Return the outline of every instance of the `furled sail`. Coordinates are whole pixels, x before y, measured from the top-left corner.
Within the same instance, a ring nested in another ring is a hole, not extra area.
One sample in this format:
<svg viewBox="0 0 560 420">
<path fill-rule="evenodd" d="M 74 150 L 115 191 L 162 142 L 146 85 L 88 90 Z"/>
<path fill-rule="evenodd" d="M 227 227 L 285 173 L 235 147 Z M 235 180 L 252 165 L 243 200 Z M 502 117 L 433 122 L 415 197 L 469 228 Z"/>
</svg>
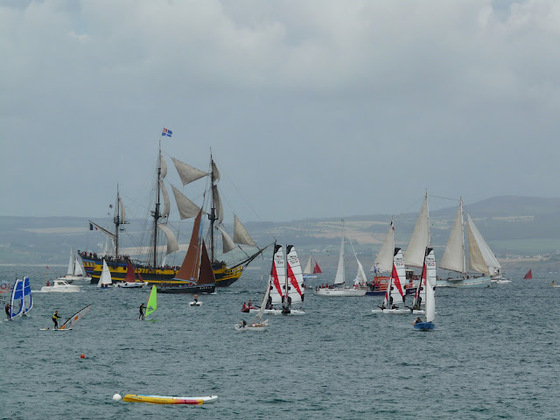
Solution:
<svg viewBox="0 0 560 420">
<path fill-rule="evenodd" d="M 234 235 L 233 239 L 234 243 L 247 245 L 250 246 L 257 247 L 256 243 L 252 239 L 249 234 L 236 215 L 234 215 Z"/>
<path fill-rule="evenodd" d="M 118 207 L 120 211 L 120 223 L 122 224 L 126 223 L 125 210 L 124 204 L 119 195 L 118 198 Z"/>
<path fill-rule="evenodd" d="M 172 158 L 183 185 L 184 186 L 207 175 L 207 173 L 202 171 L 187 164 L 177 159 Z"/>
<path fill-rule="evenodd" d="M 159 155 L 160 165 L 160 179 L 164 179 L 166 177 L 167 173 L 167 164 L 160 151 Z"/>
<path fill-rule="evenodd" d="M 497 274 L 501 268 L 500 264 L 492 251 L 476 226 L 471 216 L 467 212 L 467 231 L 469 247 L 469 266 L 471 270 L 477 271 L 492 276 Z"/>
<path fill-rule="evenodd" d="M 158 228 L 163 231 L 165 235 L 167 240 L 167 247 L 166 254 L 169 254 L 178 250 L 179 248 L 177 239 L 175 235 L 171 230 L 167 224 L 158 224 Z"/>
<path fill-rule="evenodd" d="M 171 185 L 181 220 L 191 218 L 196 216 L 201 209 L 195 203 L 185 196 L 182 192 L 178 190 L 175 186 Z"/>
<path fill-rule="evenodd" d="M 426 247 L 428 247 L 430 240 L 429 222 L 428 201 L 427 193 L 426 195 L 423 206 L 417 219 L 416 224 L 409 242 L 408 247 L 404 254 L 406 265 L 414 267 L 422 267 L 424 263 L 424 256 Z"/>
</svg>

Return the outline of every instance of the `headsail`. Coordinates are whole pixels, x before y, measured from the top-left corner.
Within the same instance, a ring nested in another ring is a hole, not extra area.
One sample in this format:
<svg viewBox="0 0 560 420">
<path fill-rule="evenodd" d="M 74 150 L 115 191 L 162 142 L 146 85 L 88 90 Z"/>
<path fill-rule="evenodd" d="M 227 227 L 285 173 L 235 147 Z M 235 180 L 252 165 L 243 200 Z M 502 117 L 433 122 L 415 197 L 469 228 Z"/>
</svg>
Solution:
<svg viewBox="0 0 560 420">
<path fill-rule="evenodd" d="M 149 316 L 151 314 L 157 310 L 157 289 L 155 285 L 153 285 L 147 302 L 146 309 L 145 317 Z"/>
<path fill-rule="evenodd" d="M 58 329 L 61 330 L 65 330 L 72 329 L 75 324 L 91 309 L 91 304 L 89 304 L 77 312 L 65 321 Z"/>
<path fill-rule="evenodd" d="M 499 273 L 501 266 L 496 257 L 482 236 L 470 215 L 467 212 L 467 229 L 469 248 L 469 266 L 471 270 L 477 271 L 487 275 L 493 276 Z"/>
</svg>

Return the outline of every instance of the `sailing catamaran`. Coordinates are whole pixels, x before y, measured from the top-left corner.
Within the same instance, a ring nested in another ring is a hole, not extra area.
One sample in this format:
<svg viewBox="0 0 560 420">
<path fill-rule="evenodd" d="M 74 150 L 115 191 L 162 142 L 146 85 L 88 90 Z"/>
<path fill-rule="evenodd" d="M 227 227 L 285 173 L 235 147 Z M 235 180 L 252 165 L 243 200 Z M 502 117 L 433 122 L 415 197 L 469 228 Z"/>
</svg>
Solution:
<svg viewBox="0 0 560 420">
<path fill-rule="evenodd" d="M 467 266 L 466 256 L 467 250 L 465 243 L 465 239 L 463 209 L 463 201 L 460 199 L 459 209 L 447 243 L 445 251 L 440 264 L 440 268 L 454 272 L 459 273 L 459 276 L 451 276 L 446 279 L 437 279 L 437 287 L 490 287 L 492 276 L 498 274 L 501 266 L 478 230 L 471 217 L 467 213 L 467 224 L 466 222 L 468 241 L 469 269 Z M 468 274 L 472 272 L 477 274 Z"/>
<path fill-rule="evenodd" d="M 228 235 L 222 223 L 224 215 L 218 187 L 220 174 L 211 154 L 210 159 L 210 170 L 206 173 L 177 159 L 171 158 L 184 186 L 201 178 L 209 177 L 211 202 L 208 216 L 210 223 L 208 235 L 209 255 L 217 287 L 227 287 L 239 279 L 244 269 L 266 249 L 257 246 L 237 216 L 234 214 L 234 228 L 233 239 Z M 167 174 L 167 164 L 162 155 L 160 140 L 155 188 L 155 201 L 151 216 L 151 238 L 149 250 L 143 262 L 135 262 L 133 266 L 146 282 L 153 284 L 173 284 L 178 270 L 165 264 L 166 257 L 179 249 L 177 238 L 168 224 L 170 212 L 170 200 L 164 180 Z M 129 257 L 119 254 L 118 233 L 125 221 L 124 207 L 117 190 L 117 201 L 113 220 L 115 227 L 114 233 L 90 221 L 90 228 L 94 227 L 108 236 L 114 244 L 114 256 L 107 261 L 114 281 L 118 282 L 124 280 Z M 177 188 L 171 185 L 181 220 L 195 217 L 201 209 Z M 93 253 L 81 252 L 81 256 L 86 270 L 92 277 L 92 282 L 97 282 L 102 270 L 102 258 Z M 216 249 L 216 230 L 221 234 L 223 255 L 236 249 L 245 255 L 231 264 L 219 259 Z M 240 245 L 258 248 L 256 252 L 249 254 Z M 161 232 L 165 235 L 166 245 L 162 244 Z M 164 247 L 166 252 L 158 252 Z"/>
<path fill-rule="evenodd" d="M 405 302 L 406 298 L 404 286 L 403 286 L 406 274 L 405 269 L 404 257 L 401 248 L 395 246 L 393 256 L 393 267 L 390 281 L 386 291 L 382 305 L 377 308 L 372 310 L 373 313 L 384 313 L 399 314 L 410 313 L 410 309 L 405 306 Z"/>
<path fill-rule="evenodd" d="M 431 330 L 435 328 L 433 322 L 435 318 L 435 299 L 436 277 L 436 265 L 434 252 L 432 248 L 428 247 L 425 251 L 424 265 L 422 275 L 421 283 L 424 287 L 425 291 L 424 295 L 425 309 L 425 321 L 414 322 L 414 328 L 418 330 Z M 417 313 L 414 310 L 413 313 Z"/>
<path fill-rule="evenodd" d="M 264 310 L 262 304 L 260 309 L 250 309 L 250 313 L 258 313 L 278 315 L 282 314 L 287 315 L 301 315 L 305 314 L 302 308 L 304 300 L 303 276 L 298 256 L 294 245 L 286 245 L 286 260 L 284 257 L 284 251 L 282 245 L 274 244 L 274 250 L 271 271 L 267 285 L 269 295 L 264 303 Z M 293 307 L 298 304 L 298 308 Z"/>
</svg>

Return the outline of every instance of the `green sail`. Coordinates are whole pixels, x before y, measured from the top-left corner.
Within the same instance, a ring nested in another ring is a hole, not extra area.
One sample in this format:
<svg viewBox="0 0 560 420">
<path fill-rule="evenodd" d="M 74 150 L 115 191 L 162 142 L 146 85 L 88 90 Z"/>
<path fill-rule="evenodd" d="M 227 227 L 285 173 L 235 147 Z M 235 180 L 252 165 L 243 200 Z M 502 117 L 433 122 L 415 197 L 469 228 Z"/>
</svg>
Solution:
<svg viewBox="0 0 560 420">
<path fill-rule="evenodd" d="M 155 285 L 153 285 L 150 294 L 147 304 L 146 313 L 145 315 L 146 317 L 157 310 L 157 289 Z"/>
</svg>

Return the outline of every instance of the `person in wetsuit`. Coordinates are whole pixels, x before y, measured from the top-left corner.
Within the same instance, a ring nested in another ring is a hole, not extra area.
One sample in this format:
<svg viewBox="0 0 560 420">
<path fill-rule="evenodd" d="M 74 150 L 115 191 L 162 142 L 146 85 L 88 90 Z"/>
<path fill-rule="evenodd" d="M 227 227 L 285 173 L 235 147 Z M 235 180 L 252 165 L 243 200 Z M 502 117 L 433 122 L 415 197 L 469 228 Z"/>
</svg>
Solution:
<svg viewBox="0 0 560 420">
<path fill-rule="evenodd" d="M 7 317 L 8 320 L 11 319 L 11 307 L 9 303 L 5 305 L 5 310 Z"/>
<path fill-rule="evenodd" d="M 145 308 L 145 304 L 143 303 L 142 303 L 139 308 L 139 318 L 137 319 L 144 320 L 145 318 L 144 312 Z"/>
<path fill-rule="evenodd" d="M 52 318 L 52 320 L 54 324 L 54 329 L 58 329 L 58 321 L 59 317 L 58 310 L 56 310 L 53 315 Z"/>
</svg>

